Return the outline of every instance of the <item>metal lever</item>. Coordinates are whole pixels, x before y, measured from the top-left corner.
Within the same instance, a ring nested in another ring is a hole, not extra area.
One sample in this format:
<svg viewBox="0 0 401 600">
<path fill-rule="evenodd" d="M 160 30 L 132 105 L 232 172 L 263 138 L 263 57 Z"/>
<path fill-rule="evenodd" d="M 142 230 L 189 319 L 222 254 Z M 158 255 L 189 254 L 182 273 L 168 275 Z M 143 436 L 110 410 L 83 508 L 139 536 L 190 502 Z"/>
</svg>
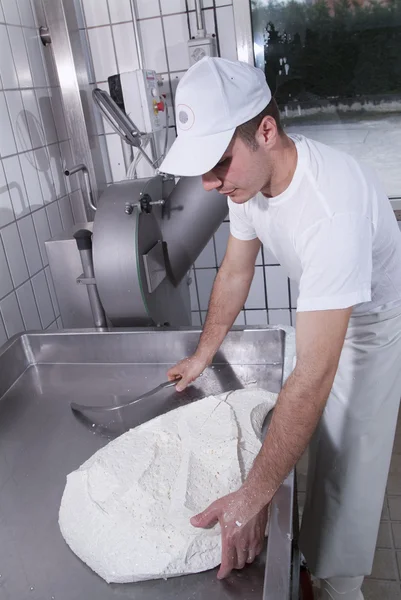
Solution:
<svg viewBox="0 0 401 600">
<path fill-rule="evenodd" d="M 93 193 L 91 184 L 88 170 L 85 164 L 79 164 L 69 169 L 65 170 L 64 174 L 67 176 L 71 176 L 81 171 L 82 171 L 84 179 L 86 191 L 88 199 L 88 202 L 92 210 L 96 211 L 97 209 L 93 201 Z"/>
</svg>

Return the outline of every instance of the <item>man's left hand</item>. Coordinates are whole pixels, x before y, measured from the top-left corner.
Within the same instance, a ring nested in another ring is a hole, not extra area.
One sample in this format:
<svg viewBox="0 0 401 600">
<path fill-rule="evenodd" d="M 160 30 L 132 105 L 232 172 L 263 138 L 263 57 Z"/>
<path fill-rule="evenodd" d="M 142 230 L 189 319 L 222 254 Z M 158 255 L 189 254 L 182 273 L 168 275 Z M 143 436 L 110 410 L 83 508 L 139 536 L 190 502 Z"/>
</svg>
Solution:
<svg viewBox="0 0 401 600">
<path fill-rule="evenodd" d="M 206 510 L 191 518 L 191 524 L 196 527 L 207 528 L 212 526 L 219 522 L 221 527 L 222 545 L 222 553 L 220 570 L 217 575 L 218 579 L 224 579 L 231 573 L 232 569 L 242 569 L 246 563 L 252 563 L 257 555 L 263 550 L 268 514 L 268 505 L 261 510 L 259 499 L 243 487 L 239 490 L 220 499 L 211 504 Z"/>
</svg>

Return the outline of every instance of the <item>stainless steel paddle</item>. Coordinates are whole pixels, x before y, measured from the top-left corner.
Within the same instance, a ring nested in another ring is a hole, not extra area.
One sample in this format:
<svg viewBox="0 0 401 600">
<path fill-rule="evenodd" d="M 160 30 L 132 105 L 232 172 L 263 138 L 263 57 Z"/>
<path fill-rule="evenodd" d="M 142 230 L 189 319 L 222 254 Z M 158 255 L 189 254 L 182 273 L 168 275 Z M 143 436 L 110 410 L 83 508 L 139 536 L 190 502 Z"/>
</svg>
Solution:
<svg viewBox="0 0 401 600">
<path fill-rule="evenodd" d="M 163 383 L 151 390 L 145 393 L 130 401 L 123 404 L 110 406 L 89 406 L 71 402 L 71 409 L 84 415 L 88 412 L 109 412 L 116 411 L 135 404 L 140 401 L 153 395 L 166 388 L 173 387 L 178 383 L 179 379 L 177 379 L 172 381 L 168 381 Z"/>
</svg>

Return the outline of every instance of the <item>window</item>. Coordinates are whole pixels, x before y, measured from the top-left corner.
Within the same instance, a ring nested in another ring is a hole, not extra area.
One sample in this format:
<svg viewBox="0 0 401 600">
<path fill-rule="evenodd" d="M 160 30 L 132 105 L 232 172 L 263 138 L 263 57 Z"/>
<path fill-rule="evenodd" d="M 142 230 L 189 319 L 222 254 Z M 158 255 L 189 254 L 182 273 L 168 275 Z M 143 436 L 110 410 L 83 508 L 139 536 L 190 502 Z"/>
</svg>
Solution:
<svg viewBox="0 0 401 600">
<path fill-rule="evenodd" d="M 287 133 L 296 132 L 342 149 L 375 168 L 382 180 L 390 197 L 401 197 L 401 0 L 251 0 L 251 9 L 254 44 L 255 64 L 265 70 L 267 80 L 280 107 Z"/>
</svg>

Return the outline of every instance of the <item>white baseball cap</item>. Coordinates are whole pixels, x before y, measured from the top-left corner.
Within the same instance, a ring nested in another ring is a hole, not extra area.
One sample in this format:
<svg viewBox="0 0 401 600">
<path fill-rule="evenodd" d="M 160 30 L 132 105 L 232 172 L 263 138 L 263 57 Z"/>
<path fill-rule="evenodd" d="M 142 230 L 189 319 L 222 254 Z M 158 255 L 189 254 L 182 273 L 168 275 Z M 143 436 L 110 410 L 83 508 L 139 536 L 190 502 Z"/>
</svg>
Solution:
<svg viewBox="0 0 401 600">
<path fill-rule="evenodd" d="M 237 127 L 255 117 L 266 108 L 272 97 L 262 70 L 246 63 L 218 58 L 205 57 L 190 68 L 181 80 L 177 88 L 175 102 L 177 131 L 178 135 L 167 156 L 159 168 L 161 172 L 182 176 L 197 176 L 207 173 L 218 163 L 229 145 Z"/>
</svg>

